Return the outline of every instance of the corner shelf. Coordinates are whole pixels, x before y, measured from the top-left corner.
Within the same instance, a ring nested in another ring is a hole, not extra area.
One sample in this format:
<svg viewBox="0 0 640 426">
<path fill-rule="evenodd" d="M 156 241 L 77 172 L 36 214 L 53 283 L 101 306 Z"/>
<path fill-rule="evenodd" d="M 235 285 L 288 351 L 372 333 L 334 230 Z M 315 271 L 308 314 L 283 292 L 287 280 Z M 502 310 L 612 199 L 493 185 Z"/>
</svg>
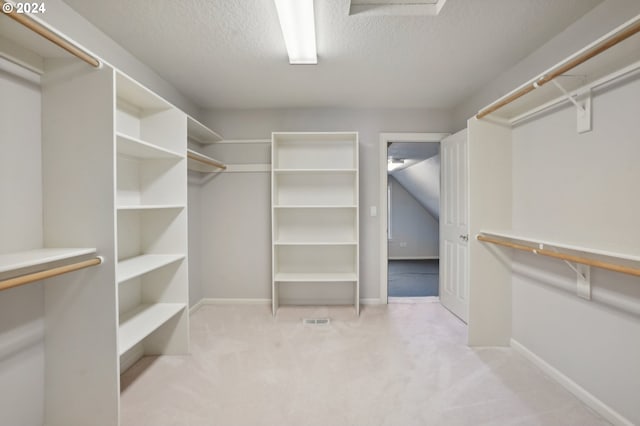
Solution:
<svg viewBox="0 0 640 426">
<path fill-rule="evenodd" d="M 153 304 L 144 304 L 120 315 L 119 324 L 119 355 L 123 354 L 132 348 L 176 315 L 186 308 L 186 303 L 157 303 Z"/>
<path fill-rule="evenodd" d="M 120 283 L 142 275 L 170 264 L 184 259 L 185 255 L 168 255 L 148 254 L 138 256 L 124 260 L 118 262 L 117 269 L 117 281 Z"/>
<path fill-rule="evenodd" d="M 211 130 L 207 127 L 192 117 L 188 116 L 187 127 L 188 137 L 199 144 L 203 145 L 210 144 L 222 141 L 223 138 L 217 133 Z"/>
<path fill-rule="evenodd" d="M 170 104 L 148 89 L 121 72 L 116 72 L 116 77 L 117 97 L 119 101 L 123 101 L 130 105 L 142 110 L 155 111 L 159 111 L 168 110 L 172 108 Z"/>
</svg>

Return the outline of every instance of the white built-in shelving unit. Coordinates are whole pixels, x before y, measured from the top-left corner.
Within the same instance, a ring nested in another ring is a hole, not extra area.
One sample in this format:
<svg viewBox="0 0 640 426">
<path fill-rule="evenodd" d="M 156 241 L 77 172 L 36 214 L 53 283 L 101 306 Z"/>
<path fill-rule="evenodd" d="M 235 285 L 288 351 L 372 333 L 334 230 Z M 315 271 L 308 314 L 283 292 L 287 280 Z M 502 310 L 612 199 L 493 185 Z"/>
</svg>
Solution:
<svg viewBox="0 0 640 426">
<path fill-rule="evenodd" d="M 296 297 L 294 303 L 317 304 L 332 303 L 342 300 L 343 304 L 345 291 L 338 291 L 341 296 L 335 297 L 331 294 L 333 287 L 328 284 L 344 284 L 357 313 L 359 312 L 358 179 L 358 135 L 354 132 L 308 133 L 280 133 L 272 135 L 272 212 L 273 274 L 272 295 L 274 316 L 277 311 L 281 296 L 286 296 L 282 285 L 306 288 L 314 288 L 309 297 Z"/>
<path fill-rule="evenodd" d="M 116 73 L 116 80 L 116 152 L 117 253 L 118 259 L 117 270 L 119 323 L 119 351 L 122 371 L 143 354 L 179 354 L 188 352 L 188 276 L 186 264 L 187 247 L 186 184 L 186 148 L 187 118 L 185 114 L 122 74 Z"/>
<path fill-rule="evenodd" d="M 43 303 L 43 423 L 50 425 L 75 425 L 118 426 L 120 416 L 120 374 L 145 354 L 161 355 L 187 354 L 189 349 L 187 223 L 187 164 L 200 160 L 216 164 L 215 160 L 197 151 L 188 152 L 188 142 L 198 149 L 221 140 L 220 136 L 127 76 L 107 64 L 94 68 L 61 50 L 7 18 L 0 27 L 0 53 L 21 73 L 15 74 L 41 93 L 41 111 L 33 111 L 41 119 L 42 175 L 42 243 L 30 250 L 21 242 L 9 243 L 22 250 L 0 255 L 0 280 L 39 274 L 45 270 L 91 262 L 100 266 L 71 274 L 59 275 L 42 281 Z M 198 167 L 209 167 L 196 172 L 210 174 L 212 165 L 199 161 Z M 19 403 L 27 407 L 30 402 L 21 397 Z"/>
<path fill-rule="evenodd" d="M 100 255 L 104 260 L 101 266 L 74 277 L 59 276 L 45 286 L 45 372 L 45 411 L 47 424 L 84 424 L 117 425 L 119 421 L 119 374 L 145 354 L 187 354 L 189 341 L 188 318 L 187 227 L 187 119 L 185 114 L 126 76 L 107 66 L 96 70 L 74 60 L 58 59 L 50 62 L 42 81 L 42 132 L 44 235 L 44 247 L 96 247 L 96 250 L 63 251 L 60 256 Z M 56 250 L 41 255 L 41 263 L 59 255 Z"/>
<path fill-rule="evenodd" d="M 518 173 L 513 164 L 516 148 L 523 145 L 513 143 L 518 140 L 517 131 L 513 129 L 535 118 L 540 118 L 565 105 L 574 105 L 576 116 L 576 133 L 589 133 L 592 129 L 592 121 L 600 112 L 592 109 L 592 100 L 598 93 L 637 75 L 640 68 L 640 38 L 636 35 L 640 28 L 640 15 L 638 15 L 482 109 L 468 121 L 469 235 L 489 237 L 500 241 L 487 241 L 483 238 L 471 238 L 469 244 L 469 268 L 466 272 L 469 280 L 469 344 L 482 346 L 509 344 L 512 327 L 512 292 L 513 276 L 510 250 L 497 251 L 495 244 L 504 242 L 530 246 L 532 252 L 542 252 L 547 245 L 554 254 L 592 255 L 599 260 L 604 257 L 634 268 L 638 253 L 622 253 L 613 247 L 592 248 L 578 238 L 577 242 L 557 241 L 548 235 L 521 235 L 514 227 L 514 175 Z M 580 284 L 585 274 L 577 273 Z M 579 284 L 578 296 L 586 297 L 581 292 Z M 583 229 L 584 235 L 589 235 L 590 230 Z M 487 194 L 491 195 L 491 202 L 487 202 Z M 558 147 L 567 148 L 559 142 Z"/>
<path fill-rule="evenodd" d="M 187 127 L 188 143 L 186 154 L 188 162 L 187 165 L 188 169 L 192 175 L 190 182 L 201 183 L 206 183 L 212 174 L 220 172 L 226 169 L 225 164 L 201 152 L 207 145 L 213 144 L 222 140 L 221 136 L 198 121 L 191 117 L 188 117 Z"/>
</svg>

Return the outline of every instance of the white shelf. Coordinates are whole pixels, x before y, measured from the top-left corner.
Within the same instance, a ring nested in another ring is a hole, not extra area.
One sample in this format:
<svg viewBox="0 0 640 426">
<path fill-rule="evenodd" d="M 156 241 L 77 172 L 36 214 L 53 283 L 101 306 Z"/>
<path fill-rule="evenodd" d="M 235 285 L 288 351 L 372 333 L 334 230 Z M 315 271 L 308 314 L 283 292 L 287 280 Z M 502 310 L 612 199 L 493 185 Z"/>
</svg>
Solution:
<svg viewBox="0 0 640 426">
<path fill-rule="evenodd" d="M 219 172 L 225 169 L 227 167 L 223 163 L 213 158 L 200 153 L 190 149 L 187 149 L 187 157 L 188 161 L 187 165 L 188 169 L 200 172 L 207 173 L 212 173 Z"/>
<path fill-rule="evenodd" d="M 142 159 L 180 159 L 184 157 L 180 154 L 141 140 L 119 132 L 116 134 L 117 140 L 117 152 L 120 154 Z"/>
<path fill-rule="evenodd" d="M 630 37 L 616 45 L 591 58 L 555 79 L 565 90 L 573 95 L 582 94 L 636 71 L 640 68 L 640 39 L 637 35 Z M 530 115 L 569 101 L 551 81 L 538 87 L 525 95 L 491 113 L 489 117 L 502 119 L 514 124 L 526 118 Z M 640 20 L 640 14 L 624 24 L 585 47 L 502 97 L 496 101 L 496 103 L 521 90 L 533 87 L 533 83 L 579 57 L 625 28 L 629 28 Z"/>
<path fill-rule="evenodd" d="M 312 241 L 305 242 L 283 241 L 276 241 L 273 245 L 280 246 L 356 246 L 358 243 L 355 241 L 333 241 L 335 242 L 327 241 L 318 241 L 310 242 Z"/>
<path fill-rule="evenodd" d="M 186 304 L 182 303 L 155 303 L 157 304 L 141 305 L 132 310 L 122 314 L 120 317 L 119 328 L 119 355 L 121 355 L 137 344 L 173 317 L 186 308 Z"/>
<path fill-rule="evenodd" d="M 184 209 L 186 206 L 177 204 L 175 205 L 170 205 L 157 204 L 153 205 L 121 205 L 116 208 L 120 211 L 130 211 L 151 210 L 177 209 Z"/>
<path fill-rule="evenodd" d="M 222 140 L 222 137 L 218 134 L 190 116 L 188 116 L 187 127 L 188 137 L 196 142 L 200 144 L 209 144 L 218 142 Z"/>
<path fill-rule="evenodd" d="M 593 248 L 580 245 L 550 240 L 545 240 L 538 238 L 506 231 L 482 231 L 481 234 L 488 236 L 503 238 L 536 244 L 536 245 L 551 246 L 557 248 L 585 253 L 621 259 L 640 262 L 640 255 L 631 254 Z"/>
<path fill-rule="evenodd" d="M 276 209 L 355 209 L 359 206 L 355 205 L 274 205 L 273 208 Z"/>
<path fill-rule="evenodd" d="M 117 98 L 133 106 L 142 110 L 147 110 L 160 111 L 172 108 L 170 104 L 157 95 L 127 76 L 117 71 L 116 78 Z"/>
<path fill-rule="evenodd" d="M 12 272 L 17 272 L 23 269 L 45 267 L 49 264 L 67 260 L 74 260 L 74 258 L 95 254 L 96 248 L 43 248 L 0 255 L 0 274 Z"/>
<path fill-rule="evenodd" d="M 160 268 L 162 267 L 181 260 L 186 257 L 183 255 L 156 255 L 149 254 L 135 257 L 124 260 L 118 262 L 117 271 L 117 281 L 120 283 Z"/>
<path fill-rule="evenodd" d="M 353 282 L 357 281 L 357 277 L 355 273 L 276 273 L 274 277 L 274 281 L 279 282 Z"/>
<path fill-rule="evenodd" d="M 357 169 L 344 169 L 338 168 L 334 169 L 332 168 L 298 169 L 289 168 L 287 169 L 281 168 L 279 169 L 274 169 L 273 172 L 277 174 L 303 174 L 310 173 L 308 174 L 315 173 L 328 173 L 332 174 L 339 173 L 353 174 L 357 173 Z"/>
<path fill-rule="evenodd" d="M 357 132 L 321 132 L 317 133 L 307 132 L 297 133 L 279 132 L 273 134 L 273 148 L 272 164 L 275 169 L 297 168 L 302 169 L 348 169 L 357 168 Z"/>
</svg>

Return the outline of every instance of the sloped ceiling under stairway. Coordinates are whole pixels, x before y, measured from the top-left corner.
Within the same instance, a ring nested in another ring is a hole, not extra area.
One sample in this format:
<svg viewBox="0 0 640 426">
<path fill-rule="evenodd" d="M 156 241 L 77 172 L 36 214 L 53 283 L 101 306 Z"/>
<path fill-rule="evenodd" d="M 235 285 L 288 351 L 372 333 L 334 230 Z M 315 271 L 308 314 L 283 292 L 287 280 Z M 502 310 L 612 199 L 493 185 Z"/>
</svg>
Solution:
<svg viewBox="0 0 640 426">
<path fill-rule="evenodd" d="M 315 66 L 289 64 L 273 0 L 136 0 L 63 0 L 69 5 L 146 64 L 202 108 L 380 107 L 389 108 L 451 108 L 480 89 L 484 83 L 492 80 L 599 4 L 603 0 L 447 0 L 437 16 L 372 16 L 364 14 L 349 15 L 350 0 L 315 0 L 319 63 Z M 531 70 L 533 75 L 543 70 Z"/>
<path fill-rule="evenodd" d="M 424 207 L 427 212 L 437 220 L 439 220 L 440 214 L 440 155 L 437 154 L 429 158 L 418 162 L 410 166 L 390 173 L 406 191 L 410 194 Z"/>
</svg>

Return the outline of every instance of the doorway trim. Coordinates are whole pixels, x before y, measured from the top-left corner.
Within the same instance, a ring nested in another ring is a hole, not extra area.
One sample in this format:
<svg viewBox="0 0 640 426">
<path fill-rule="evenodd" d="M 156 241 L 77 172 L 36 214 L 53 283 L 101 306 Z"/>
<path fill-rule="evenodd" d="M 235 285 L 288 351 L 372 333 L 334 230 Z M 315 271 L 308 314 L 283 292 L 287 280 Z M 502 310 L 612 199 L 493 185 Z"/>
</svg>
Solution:
<svg viewBox="0 0 640 426">
<path fill-rule="evenodd" d="M 379 236 L 380 248 L 379 253 L 380 273 L 380 301 L 383 305 L 388 303 L 388 255 L 387 210 L 388 206 L 387 193 L 388 178 L 387 171 L 387 161 L 388 143 L 393 142 L 422 143 L 439 143 L 440 141 L 451 134 L 449 133 L 404 133 L 397 132 L 393 133 L 380 133 L 379 156 L 379 198 L 380 202 L 379 215 Z"/>
</svg>

